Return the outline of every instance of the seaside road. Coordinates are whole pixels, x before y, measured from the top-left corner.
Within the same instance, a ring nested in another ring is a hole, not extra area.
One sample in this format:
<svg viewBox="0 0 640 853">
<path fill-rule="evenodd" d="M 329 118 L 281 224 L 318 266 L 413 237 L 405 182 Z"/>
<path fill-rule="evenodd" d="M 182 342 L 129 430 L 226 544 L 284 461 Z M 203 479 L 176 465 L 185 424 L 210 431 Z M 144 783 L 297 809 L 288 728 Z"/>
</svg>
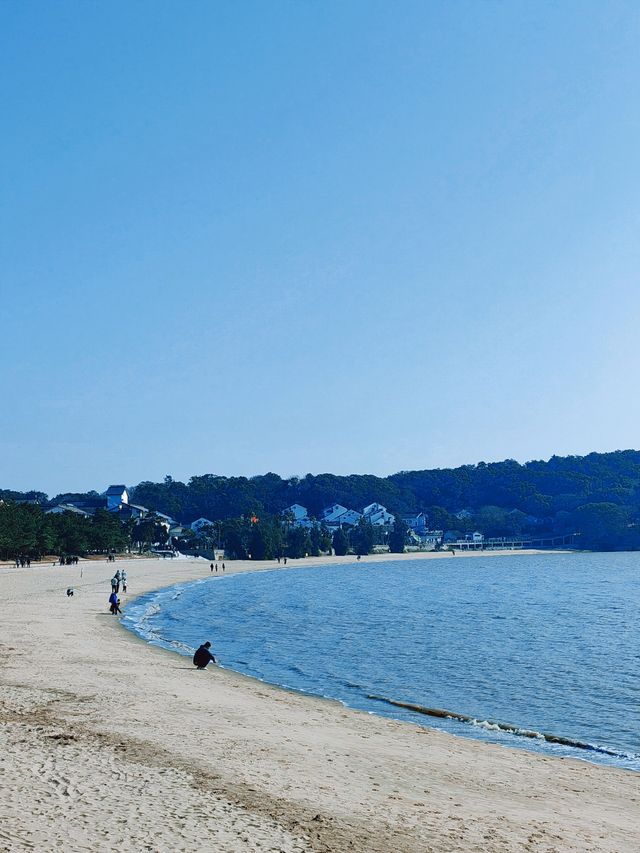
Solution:
<svg viewBox="0 0 640 853">
<path fill-rule="evenodd" d="M 477 851 L 503 853 L 570 853 L 574 851 L 637 853 L 640 806 L 640 774 L 541 756 L 455 738 L 437 732 L 344 709 L 338 704 L 289 693 L 214 667 L 198 674 L 185 659 L 149 646 L 122 629 L 106 609 L 110 571 L 104 561 L 76 567 L 0 569 L 0 588 L 5 604 L 0 630 L 0 850 L 133 851 L 280 851 L 284 853 L 435 853 Z M 200 561 L 131 560 L 126 563 L 130 586 L 136 593 L 207 574 Z M 260 565 L 233 564 L 232 570 L 255 569 Z M 70 600 L 63 593 L 70 584 L 78 591 Z"/>
</svg>

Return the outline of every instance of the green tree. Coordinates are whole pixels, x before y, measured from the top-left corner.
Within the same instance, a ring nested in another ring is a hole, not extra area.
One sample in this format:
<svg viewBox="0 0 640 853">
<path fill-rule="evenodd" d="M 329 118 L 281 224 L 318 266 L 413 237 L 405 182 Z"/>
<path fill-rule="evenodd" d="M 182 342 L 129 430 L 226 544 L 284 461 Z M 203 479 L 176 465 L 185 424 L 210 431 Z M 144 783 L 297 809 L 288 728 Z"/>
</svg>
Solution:
<svg viewBox="0 0 640 853">
<path fill-rule="evenodd" d="M 356 553 L 366 555 L 372 552 L 375 540 L 375 532 L 373 526 L 368 520 L 361 518 L 357 526 L 352 529 L 350 533 L 350 540 L 352 548 Z"/>
<path fill-rule="evenodd" d="M 132 534 L 133 541 L 137 542 L 141 552 L 156 544 L 162 545 L 166 543 L 168 538 L 168 533 L 165 526 L 154 513 L 150 513 L 146 517 L 137 522 Z"/>
<path fill-rule="evenodd" d="M 243 520 L 238 518 L 225 521 L 222 526 L 222 538 L 225 554 L 231 559 L 246 559 L 248 546 L 249 542 L 250 532 L 248 523 Z"/>
<path fill-rule="evenodd" d="M 331 550 L 332 544 L 331 536 L 324 525 L 314 524 L 314 526 L 310 529 L 309 534 L 311 545 L 311 550 L 308 552 L 313 556 L 317 556 L 323 553 L 327 553 Z"/>
<path fill-rule="evenodd" d="M 408 529 L 406 524 L 398 513 L 395 520 L 393 529 L 389 536 L 389 550 L 393 553 L 403 553 L 406 542 L 407 533 Z"/>
<path fill-rule="evenodd" d="M 445 531 L 455 526 L 459 521 L 444 508 L 440 506 L 430 506 L 426 513 L 430 530 L 441 530 Z"/>
<path fill-rule="evenodd" d="M 104 509 L 98 509 L 91 520 L 89 528 L 89 546 L 92 551 L 100 552 L 117 551 L 123 550 L 129 543 L 126 527 L 117 516 Z"/>
<path fill-rule="evenodd" d="M 89 550 L 90 534 L 90 521 L 84 516 L 70 511 L 50 516 L 55 546 L 60 555 L 80 555 L 85 553 Z"/>
<path fill-rule="evenodd" d="M 267 560 L 273 558 L 271 538 L 267 527 L 263 524 L 259 522 L 253 524 L 252 527 L 249 542 L 249 553 L 252 560 Z"/>
<path fill-rule="evenodd" d="M 312 544 L 309 532 L 306 528 L 300 527 L 291 527 L 288 532 L 286 554 L 289 558 L 303 558 L 312 552 Z"/>
<path fill-rule="evenodd" d="M 347 554 L 349 546 L 349 541 L 346 533 L 341 526 L 335 532 L 333 536 L 333 548 L 337 556 L 343 556 Z"/>
<path fill-rule="evenodd" d="M 629 537 L 629 511 L 612 503 L 591 503 L 578 508 L 572 515 L 572 519 L 575 531 L 582 534 L 581 545 L 597 550 L 615 550 L 624 546 L 623 542 Z"/>
</svg>

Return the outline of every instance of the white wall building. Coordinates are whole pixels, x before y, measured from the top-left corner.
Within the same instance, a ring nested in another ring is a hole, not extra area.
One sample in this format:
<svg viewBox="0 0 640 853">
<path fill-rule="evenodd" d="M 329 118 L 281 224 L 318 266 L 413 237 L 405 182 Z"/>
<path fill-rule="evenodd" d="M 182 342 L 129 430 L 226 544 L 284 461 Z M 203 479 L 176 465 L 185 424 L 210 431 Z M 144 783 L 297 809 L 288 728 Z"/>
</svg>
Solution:
<svg viewBox="0 0 640 853">
<path fill-rule="evenodd" d="M 344 524 L 352 526 L 357 525 L 362 516 L 359 512 L 347 508 L 339 504 L 334 504 L 324 509 L 323 514 L 322 522 L 332 530 Z"/>
<path fill-rule="evenodd" d="M 129 496 L 128 491 L 125 485 L 110 485 L 105 494 L 106 500 L 106 508 L 109 510 L 115 510 L 119 509 L 121 505 L 129 505 Z"/>
<path fill-rule="evenodd" d="M 323 509 L 323 513 L 322 520 L 328 523 L 331 523 L 335 521 L 343 514 L 347 512 L 347 508 L 337 503 Z"/>
<path fill-rule="evenodd" d="M 362 509 L 362 516 L 374 526 L 389 526 L 393 524 L 395 520 L 395 516 L 387 511 L 387 509 L 382 505 L 378 503 L 372 503 Z"/>
</svg>

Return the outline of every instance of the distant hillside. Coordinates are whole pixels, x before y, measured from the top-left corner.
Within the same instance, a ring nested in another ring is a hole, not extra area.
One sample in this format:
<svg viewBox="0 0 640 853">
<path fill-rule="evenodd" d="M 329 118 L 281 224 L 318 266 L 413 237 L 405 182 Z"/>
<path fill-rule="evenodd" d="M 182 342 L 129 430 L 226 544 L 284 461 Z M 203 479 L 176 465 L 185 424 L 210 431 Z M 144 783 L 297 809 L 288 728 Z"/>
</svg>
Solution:
<svg viewBox="0 0 640 853">
<path fill-rule="evenodd" d="M 534 531 L 561 533 L 578 530 L 585 533 L 585 547 L 635 547 L 636 529 L 640 513 L 640 451 L 627 450 L 583 456 L 553 457 L 548 461 L 480 463 L 457 468 L 402 472 L 383 478 L 367 475 L 340 476 L 325 474 L 285 479 L 273 473 L 248 478 L 211 475 L 194 476 L 186 484 L 166 476 L 163 483 L 141 482 L 133 491 L 133 501 L 168 514 L 185 523 L 202 516 L 212 520 L 232 518 L 254 512 L 275 514 L 294 503 L 305 505 L 312 516 L 319 516 L 324 507 L 336 502 L 357 510 L 374 501 L 382 503 L 393 513 L 427 512 L 432 526 L 465 531 L 476 526 L 489 535 L 507 535 Z"/>
<path fill-rule="evenodd" d="M 462 534 L 477 530 L 488 536 L 548 535 L 581 534 L 580 546 L 598 550 L 640 548 L 640 451 L 629 450 L 583 456 L 553 457 L 548 461 L 480 463 L 457 468 L 402 472 L 382 478 L 371 475 L 309 475 L 284 479 L 273 473 L 248 478 L 211 475 L 194 476 L 186 484 L 168 477 L 161 483 L 142 482 L 132 490 L 132 502 L 169 515 L 185 524 L 203 516 L 213 522 L 255 514 L 263 518 L 277 514 L 296 502 L 306 507 L 311 517 L 320 518 L 324 508 L 336 502 L 359 511 L 372 502 L 382 503 L 394 515 L 425 512 L 430 528 Z M 0 490 L 0 499 L 8 505 L 46 505 L 48 499 L 44 493 Z M 59 494 L 51 503 L 95 497 L 95 491 L 83 495 Z M 8 528 L 0 537 L 8 550 L 12 538 Z"/>
</svg>

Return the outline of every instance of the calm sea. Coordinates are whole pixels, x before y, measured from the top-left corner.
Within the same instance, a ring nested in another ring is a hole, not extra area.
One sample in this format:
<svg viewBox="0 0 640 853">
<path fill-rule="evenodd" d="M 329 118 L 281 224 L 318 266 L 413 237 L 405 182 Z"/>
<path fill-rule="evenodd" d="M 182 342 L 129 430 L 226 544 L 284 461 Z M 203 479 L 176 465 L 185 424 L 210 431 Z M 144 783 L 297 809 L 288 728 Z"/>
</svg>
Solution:
<svg viewBox="0 0 640 853">
<path fill-rule="evenodd" d="M 350 707 L 504 745 L 640 770 L 640 553 L 469 557 L 459 556 L 434 560 L 367 562 L 321 567 L 214 577 L 143 596 L 127 606 L 124 624 L 151 642 L 187 655 L 208 638 L 223 666 L 295 690 L 336 699 Z M 433 718 L 378 700 L 374 696 L 428 708 L 444 709 L 470 719 Z M 542 739 L 542 733 L 575 743 L 559 743 Z"/>
</svg>

